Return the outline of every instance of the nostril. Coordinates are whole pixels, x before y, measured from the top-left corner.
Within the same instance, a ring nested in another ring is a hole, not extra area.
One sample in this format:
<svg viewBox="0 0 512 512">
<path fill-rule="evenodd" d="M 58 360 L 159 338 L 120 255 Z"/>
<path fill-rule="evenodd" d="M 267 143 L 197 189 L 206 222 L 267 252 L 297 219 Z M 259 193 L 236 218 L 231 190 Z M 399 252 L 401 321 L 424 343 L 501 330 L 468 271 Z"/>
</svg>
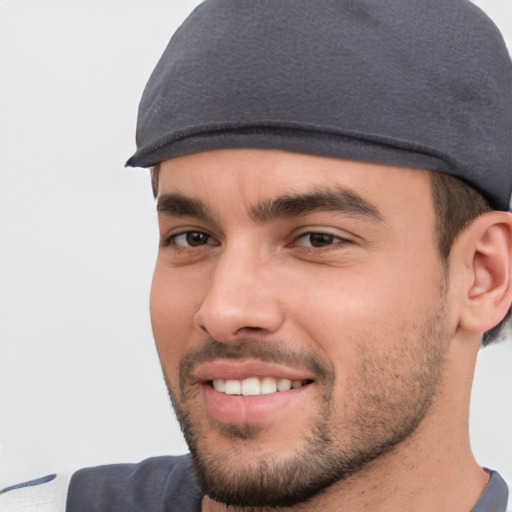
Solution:
<svg viewBox="0 0 512 512">
<path fill-rule="evenodd" d="M 205 298 L 194 317 L 195 328 L 200 330 L 212 338 L 226 342 L 240 336 L 258 336 L 277 331 L 281 326 L 284 318 L 283 312 L 276 302 L 272 300 L 259 301 L 253 297 L 246 300 L 242 297 L 238 300 L 228 300 L 221 290 L 210 292 Z"/>
<path fill-rule="evenodd" d="M 260 327 L 257 327 L 247 326 L 245 327 L 240 328 L 235 332 L 240 333 L 241 333 L 245 331 L 252 332 L 258 332 L 264 330 Z"/>
</svg>

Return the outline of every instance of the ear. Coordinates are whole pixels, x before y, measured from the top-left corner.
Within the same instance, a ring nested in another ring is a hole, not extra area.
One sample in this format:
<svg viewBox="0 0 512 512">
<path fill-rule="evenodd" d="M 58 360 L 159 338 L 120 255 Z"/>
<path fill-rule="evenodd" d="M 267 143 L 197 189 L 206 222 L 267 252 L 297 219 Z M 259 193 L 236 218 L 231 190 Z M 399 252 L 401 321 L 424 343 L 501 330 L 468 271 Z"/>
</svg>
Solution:
<svg viewBox="0 0 512 512">
<path fill-rule="evenodd" d="M 512 214 L 500 211 L 492 211 L 481 215 L 467 228 L 456 243 L 458 256 L 464 260 L 465 274 L 467 278 L 462 281 L 464 294 L 460 322 L 460 326 L 470 331 L 482 333 L 497 325 L 506 316 L 512 301 L 512 284 L 511 280 L 512 264 Z"/>
</svg>

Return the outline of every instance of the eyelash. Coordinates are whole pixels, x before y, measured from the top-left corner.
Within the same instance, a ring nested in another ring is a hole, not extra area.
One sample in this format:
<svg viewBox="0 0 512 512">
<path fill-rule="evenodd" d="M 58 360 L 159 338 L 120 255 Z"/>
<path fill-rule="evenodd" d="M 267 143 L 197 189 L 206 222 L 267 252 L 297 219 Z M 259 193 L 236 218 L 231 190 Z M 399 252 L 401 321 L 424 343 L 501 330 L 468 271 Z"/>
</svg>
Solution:
<svg viewBox="0 0 512 512">
<path fill-rule="evenodd" d="M 326 232 L 318 231 L 311 231 L 298 235 L 287 247 L 297 247 L 305 251 L 309 251 L 328 250 L 330 246 L 341 244 L 346 244 L 351 243 L 351 240 Z M 167 247 L 173 245 L 176 250 L 194 250 L 195 248 L 202 247 L 209 245 L 218 245 L 207 243 L 215 239 L 207 233 L 197 230 L 189 230 L 165 237 L 161 241 L 161 247 Z M 198 235 L 206 238 L 205 243 L 200 243 L 196 245 L 191 245 L 188 237 Z M 313 242 L 312 237 L 316 237 L 323 238 L 319 245 L 315 246 L 315 242 Z M 186 237 L 186 241 L 188 245 L 181 244 L 176 241 L 181 237 Z M 305 240 L 309 237 L 310 244 L 306 245 L 298 242 Z"/>
<path fill-rule="evenodd" d="M 213 237 L 207 233 L 197 230 L 188 230 L 167 236 L 161 239 L 160 245 L 163 247 L 175 246 L 175 250 L 192 250 L 196 247 L 201 247 L 209 244 L 208 243 L 200 244 L 195 246 L 191 245 L 185 246 L 180 244 L 176 242 L 179 237 L 187 237 L 191 235 L 198 235 L 205 236 L 209 240 L 213 239 Z"/>
<path fill-rule="evenodd" d="M 316 250 L 327 249 L 331 246 L 335 245 L 340 244 L 350 243 L 351 241 L 331 233 L 319 231 L 310 231 L 297 236 L 291 246 L 299 247 L 305 250 Z M 325 243 L 321 242 L 321 246 L 315 246 L 312 237 L 323 237 Z M 309 237 L 310 245 L 303 245 L 296 242 L 307 239 Z"/>
</svg>

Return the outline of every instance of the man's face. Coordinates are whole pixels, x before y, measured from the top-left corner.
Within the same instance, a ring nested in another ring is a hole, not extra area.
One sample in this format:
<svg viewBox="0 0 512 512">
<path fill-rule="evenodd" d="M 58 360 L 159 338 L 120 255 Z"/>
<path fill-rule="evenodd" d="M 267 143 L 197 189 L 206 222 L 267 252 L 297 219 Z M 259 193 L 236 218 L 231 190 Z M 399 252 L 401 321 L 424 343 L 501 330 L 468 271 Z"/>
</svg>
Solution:
<svg viewBox="0 0 512 512">
<path fill-rule="evenodd" d="M 284 506 L 304 501 L 358 470 L 409 437 L 429 410 L 441 378 L 443 357 L 456 325 L 450 325 L 445 268 L 437 253 L 430 183 L 428 172 L 276 151 L 243 149 L 212 151 L 180 157 L 161 164 L 158 203 L 161 242 L 155 271 L 151 299 L 152 322 L 159 355 L 174 406 L 189 445 L 198 479 L 203 490 L 219 501 L 241 505 Z"/>
</svg>

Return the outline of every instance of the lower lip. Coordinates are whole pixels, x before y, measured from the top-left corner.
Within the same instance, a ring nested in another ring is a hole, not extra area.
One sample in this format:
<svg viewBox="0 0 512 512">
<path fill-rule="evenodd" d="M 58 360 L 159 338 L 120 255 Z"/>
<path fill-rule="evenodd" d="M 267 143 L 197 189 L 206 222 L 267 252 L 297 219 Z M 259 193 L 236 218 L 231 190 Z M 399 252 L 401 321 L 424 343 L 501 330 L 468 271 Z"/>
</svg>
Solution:
<svg viewBox="0 0 512 512">
<path fill-rule="evenodd" d="M 202 395 L 207 411 L 212 418 L 223 423 L 238 424 L 252 424 L 259 423 L 272 416 L 279 414 L 286 408 L 293 406 L 293 402 L 297 400 L 311 385 L 311 384 L 287 391 L 255 396 L 248 396 L 230 395 L 217 391 L 209 384 L 206 383 L 202 385 Z"/>
</svg>

